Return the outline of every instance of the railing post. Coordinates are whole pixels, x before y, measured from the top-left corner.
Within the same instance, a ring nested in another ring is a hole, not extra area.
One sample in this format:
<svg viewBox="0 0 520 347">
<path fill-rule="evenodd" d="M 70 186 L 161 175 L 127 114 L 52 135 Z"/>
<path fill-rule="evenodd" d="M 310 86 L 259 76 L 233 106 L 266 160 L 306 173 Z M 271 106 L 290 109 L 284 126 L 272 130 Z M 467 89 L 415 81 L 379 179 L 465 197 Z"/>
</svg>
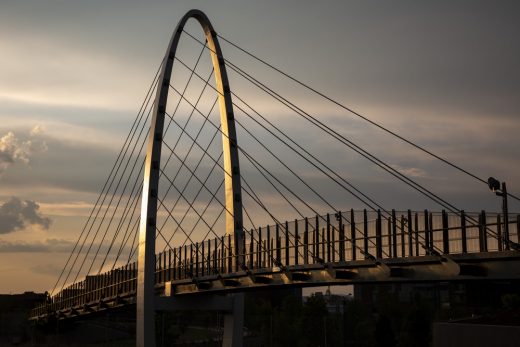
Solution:
<svg viewBox="0 0 520 347">
<path fill-rule="evenodd" d="M 171 272 L 170 276 L 170 280 L 175 280 L 177 279 L 176 275 L 177 267 L 177 248 L 173 248 L 172 253 L 173 251 L 173 265 L 170 261 L 171 270 L 169 271 Z"/>
<path fill-rule="evenodd" d="M 380 210 L 377 211 L 376 230 L 376 257 L 379 259 L 383 258 L 382 257 L 382 238 L 381 231 L 382 225 L 381 214 Z"/>
<path fill-rule="evenodd" d="M 408 233 L 408 244 L 409 256 L 413 256 L 413 248 L 412 227 L 412 214 L 410 209 L 408 209 L 407 213 Z"/>
<path fill-rule="evenodd" d="M 479 216 L 479 240 L 480 252 L 487 252 L 487 235 L 486 228 L 487 230 L 486 214 L 484 210 L 482 210 L 480 215 Z"/>
<path fill-rule="evenodd" d="M 248 264 L 247 255 L 248 250 L 247 247 L 247 237 L 246 233 L 244 233 L 244 237 L 242 239 L 243 244 L 242 247 L 242 252 L 243 266 L 238 270 L 244 270 L 246 267 L 247 269 L 247 262 Z M 244 231 L 246 230 L 244 227 Z"/>
<path fill-rule="evenodd" d="M 289 248 L 289 230 L 288 221 L 286 221 L 285 224 L 285 265 L 288 266 L 290 265 Z"/>
<path fill-rule="evenodd" d="M 319 244 L 320 246 L 319 235 L 319 227 L 320 229 L 319 222 L 319 216 L 317 215 L 315 219 L 315 238 L 314 249 L 315 247 L 314 254 L 315 260 L 320 257 Z"/>
<path fill-rule="evenodd" d="M 137 289 L 137 279 L 138 275 L 137 262 L 133 262 L 132 266 L 133 268 L 133 291 L 136 291 Z"/>
<path fill-rule="evenodd" d="M 129 292 L 133 291 L 133 284 L 134 280 L 133 271 L 133 266 L 134 265 L 130 264 L 128 266 L 127 272 L 128 270 L 127 279 L 128 283 L 127 288 L 127 292 Z"/>
<path fill-rule="evenodd" d="M 444 254 L 448 254 L 450 253 L 449 240 L 449 233 L 448 216 L 445 210 L 442 210 L 442 219 L 443 239 L 443 252 Z"/>
<path fill-rule="evenodd" d="M 161 271 L 160 281 L 162 284 L 165 280 L 165 271 L 166 255 L 166 251 L 163 251 L 162 253 L 162 257 L 160 265 L 160 273 Z"/>
<path fill-rule="evenodd" d="M 112 270 L 108 273 L 110 273 L 111 281 L 111 296 L 115 296 L 116 295 L 117 281 L 117 272 L 116 270 Z"/>
<path fill-rule="evenodd" d="M 222 273 L 224 272 L 225 261 L 224 259 L 225 241 L 224 236 L 221 236 L 219 242 L 220 240 L 220 248 L 219 253 L 220 253 L 219 257 L 218 268 L 220 269 L 219 272 Z"/>
<path fill-rule="evenodd" d="M 116 269 L 117 278 L 116 295 L 120 295 L 123 291 L 122 286 L 123 283 L 124 285 L 123 271 L 122 267 Z"/>
<path fill-rule="evenodd" d="M 430 235 L 429 220 L 429 214 L 428 210 L 424 210 L 424 229 L 426 254 L 429 255 L 431 254 L 430 250 L 431 250 L 430 242 L 430 238 L 429 233 Z"/>
<path fill-rule="evenodd" d="M 356 229 L 355 214 L 353 209 L 351 209 L 350 214 L 350 222 L 351 242 L 352 251 L 351 255 L 351 260 L 356 260 Z"/>
<path fill-rule="evenodd" d="M 187 247 L 185 244 L 184 247 L 182 246 L 179 247 L 179 256 L 178 267 L 179 265 L 178 274 L 178 279 L 182 279 L 186 278 L 186 257 Z M 184 253 L 183 251 L 184 248 Z"/>
<path fill-rule="evenodd" d="M 234 257 L 232 249 L 231 236 L 232 235 L 228 234 L 228 251 L 229 255 L 228 260 L 228 272 L 232 272 L 233 266 L 233 259 Z"/>
<path fill-rule="evenodd" d="M 254 269 L 254 231 L 255 230 L 251 229 L 251 233 L 249 249 L 249 268 L 250 270 Z"/>
<path fill-rule="evenodd" d="M 401 239 L 401 257 L 405 258 L 406 254 L 405 235 L 405 219 L 404 215 L 401 215 L 400 221 Z"/>
<path fill-rule="evenodd" d="M 417 212 L 415 212 L 414 215 L 415 226 L 414 230 L 415 238 L 415 248 L 416 256 L 419 256 L 419 216 Z"/>
<path fill-rule="evenodd" d="M 281 263 L 281 242 L 279 232 L 279 226 L 278 222 L 275 226 L 276 242 L 276 257 L 277 265 L 278 267 Z"/>
<path fill-rule="evenodd" d="M 219 256 L 218 241 L 218 237 L 215 237 L 214 242 L 214 254 L 213 267 L 212 271 L 214 274 L 219 273 L 218 269 L 219 265 Z"/>
<path fill-rule="evenodd" d="M 257 256 L 257 268 L 262 268 L 262 264 L 261 249 L 262 246 L 260 242 L 258 242 L 257 245 L 257 250 L 256 248 Z"/>
<path fill-rule="evenodd" d="M 179 279 L 186 279 L 188 275 L 188 249 L 187 245 L 183 245 L 185 246 L 180 246 L 179 251 L 179 257 L 180 255 L 179 264 Z"/>
<path fill-rule="evenodd" d="M 205 275 L 210 275 L 211 273 L 211 255 L 212 257 L 211 250 L 211 240 L 207 240 L 207 247 L 206 266 L 206 271 Z M 243 246 L 243 252 L 245 252 L 245 248 Z M 245 234 L 244 236 L 244 243 L 245 241 Z"/>
<path fill-rule="evenodd" d="M 216 248 L 215 251 L 216 255 L 215 262 L 216 260 L 216 265 L 214 269 L 215 273 L 221 273 L 221 249 Z"/>
<path fill-rule="evenodd" d="M 202 241 L 202 253 L 201 272 L 201 276 L 205 276 L 209 274 L 209 270 L 211 265 L 210 257 L 211 259 L 211 242 L 212 241 L 208 240 L 206 241 Z"/>
<path fill-rule="evenodd" d="M 508 250 L 509 248 L 509 222 L 508 201 L 508 195 L 507 191 L 506 184 L 505 182 L 502 182 L 502 206 L 504 217 L 504 232 L 507 244 L 506 246 Z"/>
<path fill-rule="evenodd" d="M 131 291 L 132 291 L 132 277 L 133 279 L 132 272 L 132 264 L 127 264 L 126 270 L 126 274 L 125 279 L 126 277 L 126 283 L 125 292 L 127 293 Z M 85 283 L 85 288 L 87 288 L 86 284 Z M 87 300 L 88 302 L 88 297 Z"/>
<path fill-rule="evenodd" d="M 127 293 L 131 291 L 132 290 L 131 285 L 132 276 L 131 272 L 132 266 L 131 264 L 127 264 L 125 267 L 125 274 L 124 279 L 125 277 L 125 283 L 124 292 Z M 87 302 L 89 301 L 87 287 L 87 283 L 85 280 L 85 293 L 87 293 L 86 303 Z"/>
<path fill-rule="evenodd" d="M 336 234 L 335 229 L 336 229 L 334 225 L 331 225 L 331 240 L 329 240 L 329 241 L 331 245 L 331 262 L 335 262 L 335 258 L 336 246 L 335 248 L 336 242 Z"/>
<path fill-rule="evenodd" d="M 433 218 L 433 214 L 431 211 L 428 216 L 429 220 L 429 226 L 430 244 L 430 249 L 432 255 L 435 247 L 434 241 L 434 237 Z"/>
<path fill-rule="evenodd" d="M 295 265 L 298 265 L 299 261 L 298 246 L 299 235 L 298 234 L 298 220 L 295 219 L 294 235 L 294 253 L 295 251 L 294 257 Z"/>
<path fill-rule="evenodd" d="M 200 270 L 199 261 L 199 257 L 200 247 L 198 242 L 196 243 L 195 244 L 195 277 L 199 277 L 199 268 Z"/>
<path fill-rule="evenodd" d="M 102 286 L 102 297 L 103 299 L 107 297 L 107 290 L 108 278 L 107 273 L 103 273 L 102 277 L 102 281 L 103 285 Z"/>
<path fill-rule="evenodd" d="M 266 234 L 267 245 L 266 249 L 267 255 L 266 257 L 267 267 L 272 267 L 271 245 L 271 241 L 270 228 L 268 224 L 267 228 L 267 232 L 266 230 L 267 236 Z"/>
<path fill-rule="evenodd" d="M 114 287 L 113 294 L 114 296 L 119 294 L 120 279 L 120 275 L 121 273 L 119 269 L 115 269 L 113 272 L 115 277 L 114 282 Z M 78 289 L 80 287 L 76 285 L 76 289 Z"/>
<path fill-rule="evenodd" d="M 367 259 L 369 258 L 368 237 L 368 218 L 367 211 L 365 208 L 363 211 L 363 242 L 364 254 L 364 258 Z"/>
<path fill-rule="evenodd" d="M 221 273 L 225 273 L 226 261 L 226 253 L 225 248 L 226 250 L 225 241 L 225 236 L 221 236 Z"/>
<path fill-rule="evenodd" d="M 392 246 L 392 224 L 391 217 L 389 217 L 385 220 L 387 220 L 387 239 L 388 253 L 388 257 L 391 258 L 393 257 Z"/>
<path fill-rule="evenodd" d="M 462 252 L 463 254 L 467 253 L 467 235 L 466 222 L 466 218 L 465 211 L 463 210 L 461 210 L 461 230 L 462 248 Z"/>
<path fill-rule="evenodd" d="M 497 219 L 496 223 L 497 227 L 497 241 L 498 251 L 502 251 L 503 250 L 503 246 L 502 231 L 501 218 L 500 214 L 497 214 Z"/>
<path fill-rule="evenodd" d="M 327 258 L 326 256 L 327 262 L 331 262 L 331 246 L 330 242 L 331 238 L 331 229 L 330 220 L 330 216 L 327 212 L 326 219 L 327 224 L 326 228 L 327 234 L 326 233 L 327 254 Z"/>
<path fill-rule="evenodd" d="M 273 261 L 274 255 L 274 251 L 273 251 L 275 246 L 276 246 L 272 238 L 269 240 L 270 246 L 270 267 L 273 267 L 274 265 Z"/>
<path fill-rule="evenodd" d="M 339 233 L 339 261 L 342 262 L 345 260 L 345 234 L 344 230 L 342 213 L 340 210 L 337 214 Z"/>
<path fill-rule="evenodd" d="M 219 239 L 219 241 L 220 245 L 215 245 L 215 249 L 216 251 L 219 247 L 218 256 L 218 264 L 217 268 L 219 273 L 224 273 L 224 269 L 226 264 L 225 258 L 224 257 L 226 253 L 224 252 L 226 248 L 226 241 L 223 235 Z"/>
<path fill-rule="evenodd" d="M 520 215 L 517 215 L 517 219 L 516 223 L 517 227 L 517 243 L 520 243 Z"/>
<path fill-rule="evenodd" d="M 172 277 L 172 255 L 173 251 L 170 247 L 169 251 L 168 262 L 168 281 L 171 281 Z"/>
<path fill-rule="evenodd" d="M 193 262 L 194 264 L 193 247 L 195 245 L 191 244 L 190 245 L 190 261 L 189 259 L 190 264 L 190 268 L 189 273 L 190 271 L 190 277 L 193 278 L 194 276 L 194 269 Z"/>
<path fill-rule="evenodd" d="M 98 274 L 100 275 L 95 275 L 96 277 L 96 282 L 97 296 L 96 300 L 101 300 L 101 299 L 103 296 L 103 291 L 102 293 L 103 287 L 103 274 Z"/>
<path fill-rule="evenodd" d="M 268 261 L 269 263 L 267 250 L 268 248 L 268 243 L 269 239 L 264 239 L 263 242 L 262 260 L 262 267 L 264 267 L 264 268 L 268 266 Z"/>
<path fill-rule="evenodd" d="M 327 244 L 326 237 L 326 233 L 325 228 L 322 228 L 321 241 L 322 239 L 321 246 L 322 246 L 321 253 L 323 257 L 323 261 L 326 261 L 326 242 Z"/>
<path fill-rule="evenodd" d="M 392 246 L 393 253 L 393 257 L 397 257 L 397 222 L 395 209 L 392 209 L 392 238 L 393 248 Z"/>
<path fill-rule="evenodd" d="M 162 270 L 163 274 L 162 278 L 162 282 L 165 282 L 167 279 L 167 251 L 164 251 L 163 254 L 163 265 Z"/>
<path fill-rule="evenodd" d="M 121 272 L 122 270 L 122 282 L 123 280 L 122 291 L 123 293 L 127 293 L 128 291 L 128 286 L 127 288 L 128 280 L 128 264 L 127 264 L 123 266 Z M 86 279 L 85 281 L 84 289 L 85 295 L 86 293 Z"/>
<path fill-rule="evenodd" d="M 308 253 L 309 237 L 308 239 L 309 227 L 308 219 L 306 216 L 305 220 L 304 239 L 304 264 L 309 264 Z"/>
<path fill-rule="evenodd" d="M 107 297 L 108 297 L 112 296 L 113 280 L 113 270 L 111 270 L 106 272 L 108 281 L 107 286 Z"/>
<path fill-rule="evenodd" d="M 159 253 L 157 257 L 156 255 L 155 272 L 155 282 L 156 284 L 160 282 L 161 282 L 162 270 L 161 272 L 162 262 L 161 264 L 162 258 L 162 253 Z"/>
<path fill-rule="evenodd" d="M 258 229 L 258 234 L 257 253 L 257 267 L 260 268 L 262 267 L 262 257 L 261 253 L 262 237 L 262 229 L 260 226 Z"/>
<path fill-rule="evenodd" d="M 507 215 L 507 219 L 504 220 L 504 236 L 505 250 L 510 250 L 510 244 L 509 219 Z"/>
</svg>

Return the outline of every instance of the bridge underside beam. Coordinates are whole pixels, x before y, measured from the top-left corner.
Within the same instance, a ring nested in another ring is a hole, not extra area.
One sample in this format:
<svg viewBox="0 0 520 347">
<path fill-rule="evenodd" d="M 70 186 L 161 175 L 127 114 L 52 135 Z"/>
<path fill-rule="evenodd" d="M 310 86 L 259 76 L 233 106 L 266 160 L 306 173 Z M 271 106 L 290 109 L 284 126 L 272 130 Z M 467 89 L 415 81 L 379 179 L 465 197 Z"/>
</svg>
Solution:
<svg viewBox="0 0 520 347">
<path fill-rule="evenodd" d="M 164 296 L 157 297 L 155 301 L 155 311 L 184 311 L 197 310 L 214 311 L 231 312 L 233 309 L 234 299 L 234 295 L 214 295 L 185 296 L 167 297 Z"/>
<path fill-rule="evenodd" d="M 438 256 L 426 256 L 407 258 L 398 258 L 381 261 L 364 260 L 360 261 L 331 263 L 320 265 L 304 265 L 249 271 L 243 271 L 223 276 L 208 276 L 185 280 L 170 282 L 166 282 L 163 295 L 168 296 L 175 296 L 180 294 L 240 291 L 280 286 L 303 286 L 342 285 L 368 283 L 415 282 L 448 281 L 486 280 L 503 280 L 520 279 L 520 256 L 517 251 L 469 254 L 446 257 Z"/>
<path fill-rule="evenodd" d="M 244 312 L 244 294 L 240 293 L 221 295 L 217 293 L 207 295 L 189 296 L 177 296 L 169 297 L 163 296 L 155 298 L 155 311 L 180 311 L 187 310 L 216 311 L 224 312 L 224 331 L 222 343 L 222 347 L 229 347 L 242 346 L 243 342 Z"/>
<path fill-rule="evenodd" d="M 204 302 L 207 308 L 231 312 L 232 302 L 225 294 L 230 293 L 273 288 L 277 286 L 294 286 L 305 287 L 329 285 L 346 285 L 368 283 L 462 281 L 485 280 L 511 280 L 520 279 L 520 253 L 515 251 L 496 252 L 450 255 L 448 259 L 440 256 L 428 256 L 387 259 L 383 261 L 361 260 L 356 261 L 294 266 L 283 268 L 262 269 L 249 272 L 244 271 L 222 276 L 209 276 L 158 284 L 155 287 L 156 310 L 175 309 L 173 310 L 197 309 L 196 302 Z M 119 295 L 108 297 L 82 305 L 76 305 L 57 311 L 51 311 L 29 318 L 34 321 L 45 320 L 51 317 L 59 319 L 70 319 L 136 303 L 135 290 Z"/>
</svg>

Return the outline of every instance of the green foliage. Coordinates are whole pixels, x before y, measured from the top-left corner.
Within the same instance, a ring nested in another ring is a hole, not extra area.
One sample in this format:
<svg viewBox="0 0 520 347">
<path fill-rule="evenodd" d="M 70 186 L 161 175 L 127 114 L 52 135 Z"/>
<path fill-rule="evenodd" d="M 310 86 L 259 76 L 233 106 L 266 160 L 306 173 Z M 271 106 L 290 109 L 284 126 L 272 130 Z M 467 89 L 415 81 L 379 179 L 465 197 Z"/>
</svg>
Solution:
<svg viewBox="0 0 520 347">
<path fill-rule="evenodd" d="M 506 310 L 514 310 L 520 308 L 520 296 L 516 294 L 505 294 L 501 297 L 502 305 Z"/>
</svg>

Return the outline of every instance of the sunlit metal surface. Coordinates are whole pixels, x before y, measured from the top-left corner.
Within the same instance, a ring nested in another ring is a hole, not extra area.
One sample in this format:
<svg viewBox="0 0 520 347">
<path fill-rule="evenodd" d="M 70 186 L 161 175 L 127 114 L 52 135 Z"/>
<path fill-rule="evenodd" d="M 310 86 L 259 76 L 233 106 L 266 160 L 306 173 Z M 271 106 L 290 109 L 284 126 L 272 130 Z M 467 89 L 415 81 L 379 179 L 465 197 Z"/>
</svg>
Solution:
<svg viewBox="0 0 520 347">
<path fill-rule="evenodd" d="M 235 254 L 243 254 L 242 205 L 239 161 L 236 135 L 230 90 L 225 66 L 217 36 L 207 16 L 199 10 L 190 10 L 180 21 L 175 30 L 167 50 L 163 64 L 156 96 L 147 149 L 142 199 L 141 221 L 139 239 L 137 286 L 137 346 L 143 346 L 151 347 L 155 346 L 154 307 L 155 247 L 157 212 L 157 202 L 163 129 L 170 81 L 176 50 L 184 27 L 188 19 L 193 18 L 199 22 L 203 29 L 212 59 L 216 82 L 216 88 L 219 95 L 219 101 L 222 135 L 224 164 L 226 213 L 226 233 L 234 236 Z M 237 257 L 234 264 L 238 268 L 243 261 Z"/>
</svg>

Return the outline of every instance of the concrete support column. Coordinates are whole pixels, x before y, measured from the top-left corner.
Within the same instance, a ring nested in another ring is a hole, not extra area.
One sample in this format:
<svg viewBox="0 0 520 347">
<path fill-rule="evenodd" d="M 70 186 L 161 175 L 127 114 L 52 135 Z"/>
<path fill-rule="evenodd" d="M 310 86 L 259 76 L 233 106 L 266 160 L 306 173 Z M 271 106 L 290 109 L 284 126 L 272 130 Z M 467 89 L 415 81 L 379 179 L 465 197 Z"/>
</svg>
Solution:
<svg viewBox="0 0 520 347">
<path fill-rule="evenodd" d="M 244 316 L 244 293 L 237 293 L 235 294 L 231 294 L 233 298 L 233 304 L 232 311 L 225 314 L 224 319 L 224 331 L 222 345 L 224 347 L 239 347 L 243 345 L 243 338 Z"/>
</svg>

